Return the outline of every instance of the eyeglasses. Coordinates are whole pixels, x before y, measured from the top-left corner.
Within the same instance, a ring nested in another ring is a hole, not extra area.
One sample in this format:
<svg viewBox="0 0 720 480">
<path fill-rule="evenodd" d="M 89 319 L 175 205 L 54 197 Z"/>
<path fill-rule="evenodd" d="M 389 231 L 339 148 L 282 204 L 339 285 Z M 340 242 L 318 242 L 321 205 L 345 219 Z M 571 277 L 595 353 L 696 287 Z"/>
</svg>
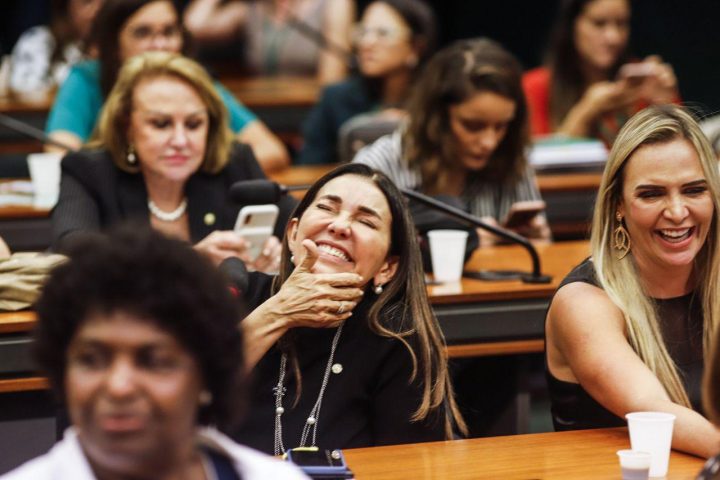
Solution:
<svg viewBox="0 0 720 480">
<path fill-rule="evenodd" d="M 369 27 L 359 24 L 354 27 L 352 38 L 356 43 L 370 35 L 379 41 L 384 42 L 390 42 L 400 40 L 410 36 L 410 31 L 405 29 L 400 29 L 389 27 Z"/>
<path fill-rule="evenodd" d="M 181 30 L 179 26 L 175 25 L 169 25 L 158 31 L 154 31 L 151 27 L 147 26 L 141 25 L 131 31 L 130 33 L 133 39 L 143 42 L 145 41 L 149 41 L 158 37 L 161 37 L 166 40 L 174 40 L 181 37 Z"/>
</svg>

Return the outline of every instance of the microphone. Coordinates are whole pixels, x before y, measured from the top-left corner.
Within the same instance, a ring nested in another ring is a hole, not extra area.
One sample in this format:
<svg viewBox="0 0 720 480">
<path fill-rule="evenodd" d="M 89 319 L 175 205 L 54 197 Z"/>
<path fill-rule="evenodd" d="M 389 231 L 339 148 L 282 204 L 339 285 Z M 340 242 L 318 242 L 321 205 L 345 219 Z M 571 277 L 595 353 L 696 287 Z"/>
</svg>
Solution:
<svg viewBox="0 0 720 480">
<path fill-rule="evenodd" d="M 297 16 L 293 12 L 289 12 L 288 19 L 288 25 L 316 44 L 322 49 L 331 53 L 342 60 L 351 71 L 355 68 L 355 60 L 351 52 L 342 46 L 332 41 L 321 31 L 312 26 Z"/>
<path fill-rule="evenodd" d="M 525 248 L 531 256 L 532 264 L 532 273 L 514 272 L 478 272 L 473 276 L 485 280 L 497 280 L 502 278 L 506 279 L 519 277 L 524 283 L 549 283 L 552 277 L 542 274 L 539 257 L 535 248 L 528 239 L 516 233 L 503 228 L 487 224 L 478 218 L 462 210 L 415 191 L 407 189 L 400 189 L 403 194 L 409 198 L 457 219 L 467 224 L 484 229 L 513 243 L 519 244 Z"/>
<path fill-rule="evenodd" d="M 251 205 L 274 204 L 278 203 L 281 199 L 283 195 L 293 191 L 305 191 L 312 185 L 299 185 L 287 186 L 265 179 L 254 179 L 252 180 L 245 180 L 236 182 L 230 186 L 228 193 L 230 199 L 234 202 L 241 205 Z"/>
<path fill-rule="evenodd" d="M 68 151 L 74 151 L 77 150 L 59 141 L 52 138 L 43 131 L 33 126 L 2 113 L 0 113 L 0 125 L 8 129 L 30 138 L 37 140 L 45 144 L 52 145 Z"/>
<path fill-rule="evenodd" d="M 245 264 L 242 260 L 237 257 L 228 257 L 219 264 L 219 270 L 226 275 L 230 282 L 229 288 L 236 298 L 242 297 L 247 292 L 249 284 L 249 274 Z"/>
</svg>

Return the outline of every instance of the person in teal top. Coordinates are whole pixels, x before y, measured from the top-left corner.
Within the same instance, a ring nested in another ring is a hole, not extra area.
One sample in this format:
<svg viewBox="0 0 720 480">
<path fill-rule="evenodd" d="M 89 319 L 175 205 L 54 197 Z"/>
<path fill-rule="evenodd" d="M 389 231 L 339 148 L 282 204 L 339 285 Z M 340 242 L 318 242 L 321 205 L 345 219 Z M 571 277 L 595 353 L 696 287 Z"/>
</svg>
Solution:
<svg viewBox="0 0 720 480">
<path fill-rule="evenodd" d="M 58 92 L 45 128 L 48 133 L 60 130 L 70 132 L 78 136 L 84 142 L 90 138 L 98 119 L 104 101 L 100 85 L 100 66 L 98 60 L 91 60 L 80 63 L 73 67 L 69 75 Z M 216 81 L 215 86 L 229 113 L 230 127 L 234 133 L 241 132 L 246 125 L 258 119 L 254 114 L 238 102 L 232 94 Z"/>
<path fill-rule="evenodd" d="M 73 149 L 78 149 L 90 139 L 106 96 L 114 84 L 119 70 L 124 60 L 149 50 L 160 50 L 178 53 L 184 53 L 186 43 L 176 7 L 170 0 L 106 0 L 98 14 L 92 28 L 91 39 L 97 46 L 100 59 L 82 62 L 74 66 L 58 92 L 46 125 L 46 132 L 53 138 Z M 284 167 L 289 164 L 289 156 L 282 142 L 250 111 L 239 103 L 228 90 L 216 81 L 215 85 L 229 113 L 229 123 L 238 140 L 251 146 L 259 163 L 265 171 Z"/>
</svg>

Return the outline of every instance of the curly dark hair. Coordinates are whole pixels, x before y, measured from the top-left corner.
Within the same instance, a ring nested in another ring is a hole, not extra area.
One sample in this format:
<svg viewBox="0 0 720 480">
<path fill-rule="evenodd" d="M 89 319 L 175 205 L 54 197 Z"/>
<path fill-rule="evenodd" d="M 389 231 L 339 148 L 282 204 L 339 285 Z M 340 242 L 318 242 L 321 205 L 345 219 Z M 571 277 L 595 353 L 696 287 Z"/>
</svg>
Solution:
<svg viewBox="0 0 720 480">
<path fill-rule="evenodd" d="M 49 378 L 51 385 L 61 401 L 65 398 L 64 382 L 67 366 L 67 351 L 72 340 L 89 316 L 95 313 L 124 312 L 152 324 L 175 338 L 197 362 L 204 384 L 212 395 L 213 402 L 198 412 L 198 421 L 203 424 L 216 423 L 224 427 L 234 425 L 243 406 L 245 384 L 242 339 L 238 323 L 241 317 L 241 304 L 230 294 L 227 281 L 211 263 L 182 241 L 168 238 L 146 227 L 126 224 L 110 231 L 108 235 L 90 234 L 74 242 L 67 251 L 70 260 L 52 272 L 35 307 L 38 317 L 35 333 L 34 353 L 37 361 Z"/>
</svg>

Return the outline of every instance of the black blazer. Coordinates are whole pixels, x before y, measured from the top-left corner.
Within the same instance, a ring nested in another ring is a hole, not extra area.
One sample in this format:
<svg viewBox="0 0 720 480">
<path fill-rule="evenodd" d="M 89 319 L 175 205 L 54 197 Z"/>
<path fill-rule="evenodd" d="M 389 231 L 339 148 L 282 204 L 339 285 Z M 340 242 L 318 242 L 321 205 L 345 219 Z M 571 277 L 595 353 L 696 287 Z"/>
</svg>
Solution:
<svg viewBox="0 0 720 480">
<path fill-rule="evenodd" d="M 131 174 L 116 168 L 107 150 L 85 150 L 68 154 L 61 162 L 61 183 L 59 199 L 52 213 L 53 250 L 61 250 L 70 239 L 80 233 L 101 231 L 123 220 L 131 220 L 150 225 L 150 215 L 147 205 L 147 191 L 142 174 Z M 228 163 L 219 174 L 210 174 L 199 172 L 190 177 L 185 188 L 188 204 L 188 214 L 191 242 L 198 242 L 215 230 L 228 230 L 233 228 L 241 205 L 233 203 L 228 197 L 228 189 L 234 183 L 241 180 L 266 178 L 248 145 L 234 144 Z M 296 202 L 292 197 L 286 197 L 279 203 L 280 211 L 274 233 L 280 238 L 284 236 L 285 227 Z"/>
</svg>

